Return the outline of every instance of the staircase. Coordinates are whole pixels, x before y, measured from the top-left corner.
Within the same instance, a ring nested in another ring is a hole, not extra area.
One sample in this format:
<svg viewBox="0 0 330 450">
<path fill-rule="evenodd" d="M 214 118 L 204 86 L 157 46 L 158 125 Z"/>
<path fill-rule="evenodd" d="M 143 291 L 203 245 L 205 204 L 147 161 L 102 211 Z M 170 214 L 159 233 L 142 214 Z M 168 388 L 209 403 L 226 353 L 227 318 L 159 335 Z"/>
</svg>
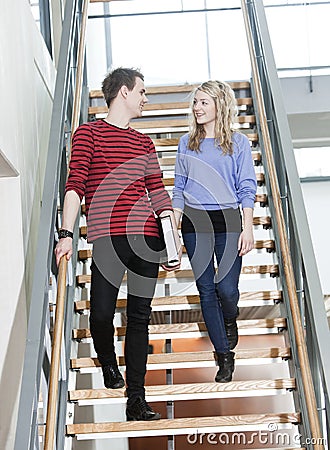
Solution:
<svg viewBox="0 0 330 450">
<path fill-rule="evenodd" d="M 110 391 L 103 388 L 101 371 L 92 347 L 88 325 L 91 246 L 86 243 L 86 222 L 82 205 L 79 229 L 75 233 L 74 246 L 77 250 L 71 262 L 75 280 L 67 279 L 67 262 L 63 257 L 58 270 L 53 264 L 54 230 L 59 227 L 69 155 L 71 135 L 80 121 L 88 120 L 85 106 L 84 45 L 89 0 L 66 0 L 46 166 L 40 213 L 26 344 L 14 450 L 58 449 L 99 450 L 106 448 L 138 450 L 186 450 L 195 445 L 207 450 L 217 445 L 229 449 L 325 450 L 330 433 L 329 422 L 330 361 L 327 345 L 329 332 L 317 270 L 294 159 L 290 134 L 284 109 L 262 1 L 241 1 L 250 55 L 253 82 L 232 82 L 240 110 L 236 126 L 249 137 L 258 183 L 254 218 L 255 250 L 244 257 L 240 286 L 239 344 L 236 350 L 236 366 L 233 381 L 222 385 L 213 382 L 217 369 L 199 306 L 199 300 L 188 259 L 184 256 L 181 269 L 173 273 L 160 272 L 156 290 L 150 327 L 150 349 L 146 382 L 147 399 L 162 415 L 162 419 L 154 422 L 125 422 L 125 390 Z M 188 98 L 193 85 L 152 87 L 147 90 L 149 101 L 142 118 L 132 121 L 132 126 L 151 136 L 156 146 L 166 188 L 171 192 L 176 149 L 179 137 L 187 131 Z M 118 363 L 124 373 L 123 347 L 125 332 L 125 279 L 117 302 L 116 327 Z M 90 97 L 89 120 L 105 116 L 106 110 L 100 91 L 91 91 Z M 57 289 L 56 299 L 50 298 L 50 286 L 52 295 Z M 55 309 L 55 327 L 51 327 Z M 50 274 L 54 285 L 49 284 Z"/>
<path fill-rule="evenodd" d="M 236 349 L 236 367 L 232 383 L 219 384 L 213 381 L 217 370 L 211 346 L 201 314 L 198 295 L 187 256 L 183 255 L 181 269 L 174 272 L 160 270 L 150 327 L 150 354 L 148 360 L 146 385 L 146 398 L 162 415 L 162 419 L 154 422 L 124 422 L 125 389 L 109 390 L 102 387 L 99 363 L 93 352 L 88 324 L 91 246 L 86 243 L 86 225 L 83 206 L 80 224 L 80 236 L 78 254 L 78 271 L 76 275 L 75 327 L 72 331 L 72 353 L 68 400 L 68 418 L 66 426 L 67 445 L 79 449 L 78 440 L 129 438 L 129 449 L 187 449 L 197 443 L 207 449 L 217 443 L 229 449 L 264 448 L 301 448 L 298 437 L 301 415 L 296 405 L 297 385 L 292 367 L 286 316 L 282 301 L 281 282 L 269 208 L 261 155 L 249 82 L 231 82 L 240 108 L 236 125 L 237 129 L 249 137 L 258 183 L 254 217 L 255 249 L 243 259 L 240 287 L 239 343 Z M 179 137 L 187 131 L 188 96 L 194 85 L 154 87 L 147 89 L 148 102 L 141 118 L 131 122 L 131 126 L 151 136 L 156 146 L 166 189 L 171 192 L 173 185 L 175 154 Z M 124 372 L 123 344 L 125 333 L 125 278 L 117 304 L 116 331 L 119 367 Z M 89 119 L 93 120 L 107 115 L 100 91 L 91 91 L 90 96 Z M 81 421 L 76 418 L 90 415 L 101 405 L 108 405 L 102 416 L 102 422 Z M 114 410 L 120 419 L 112 419 Z"/>
</svg>

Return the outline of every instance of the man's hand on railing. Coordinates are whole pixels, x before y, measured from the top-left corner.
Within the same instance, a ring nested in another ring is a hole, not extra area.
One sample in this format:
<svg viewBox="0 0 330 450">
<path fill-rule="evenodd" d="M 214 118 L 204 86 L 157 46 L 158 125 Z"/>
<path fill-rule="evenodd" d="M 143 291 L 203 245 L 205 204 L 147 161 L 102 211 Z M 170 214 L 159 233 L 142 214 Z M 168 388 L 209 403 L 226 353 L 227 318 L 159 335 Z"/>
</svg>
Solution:
<svg viewBox="0 0 330 450">
<path fill-rule="evenodd" d="M 66 259 L 68 260 L 71 258 L 72 254 L 72 238 L 70 237 L 66 237 L 60 239 L 55 248 L 56 264 L 59 265 L 60 260 L 62 256 L 66 255 Z"/>
</svg>

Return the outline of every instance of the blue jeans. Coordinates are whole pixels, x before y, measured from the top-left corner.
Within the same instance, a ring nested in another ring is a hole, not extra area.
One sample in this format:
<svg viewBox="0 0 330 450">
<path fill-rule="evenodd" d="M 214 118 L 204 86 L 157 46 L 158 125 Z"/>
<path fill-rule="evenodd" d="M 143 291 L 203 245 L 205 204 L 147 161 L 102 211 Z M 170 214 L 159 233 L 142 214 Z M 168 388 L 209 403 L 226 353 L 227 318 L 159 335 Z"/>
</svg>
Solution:
<svg viewBox="0 0 330 450">
<path fill-rule="evenodd" d="M 238 310 L 237 306 L 239 298 L 239 291 L 238 286 L 242 263 L 242 258 L 238 254 L 238 240 L 240 233 L 183 233 L 183 239 L 195 278 L 200 297 L 201 308 L 205 323 L 212 343 L 217 353 L 226 353 L 230 350 L 225 330 L 224 322 L 224 318 L 231 319 L 237 317 Z M 218 269 L 215 271 L 214 262 L 214 254 L 216 258 Z"/>
</svg>

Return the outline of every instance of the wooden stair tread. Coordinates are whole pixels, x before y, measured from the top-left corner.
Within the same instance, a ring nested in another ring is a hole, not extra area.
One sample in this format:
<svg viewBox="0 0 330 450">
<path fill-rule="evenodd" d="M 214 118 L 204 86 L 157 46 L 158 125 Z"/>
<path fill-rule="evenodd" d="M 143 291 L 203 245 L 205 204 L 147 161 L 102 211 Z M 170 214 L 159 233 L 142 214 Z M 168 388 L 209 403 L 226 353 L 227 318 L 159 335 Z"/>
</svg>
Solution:
<svg viewBox="0 0 330 450">
<path fill-rule="evenodd" d="M 271 226 L 271 217 L 269 216 L 263 216 L 259 217 L 255 216 L 253 219 L 253 225 L 263 225 L 269 227 Z M 85 214 L 86 212 L 86 208 L 85 204 L 81 204 L 81 214 Z M 168 159 L 170 159 L 169 157 Z"/>
<path fill-rule="evenodd" d="M 192 322 L 190 323 L 160 324 L 154 325 L 149 325 L 149 336 L 163 334 L 175 334 L 199 332 L 206 332 L 207 330 L 204 322 Z M 273 319 L 252 319 L 238 320 L 237 323 L 239 331 L 251 329 L 263 329 L 286 328 L 286 318 L 275 318 Z M 86 328 L 82 328 L 80 329 L 73 329 L 73 338 L 78 339 L 91 338 L 90 330 Z M 115 336 L 125 336 L 126 330 L 125 326 L 115 327 Z"/>
<path fill-rule="evenodd" d="M 190 111 L 190 102 L 186 101 L 179 101 L 177 102 L 149 103 L 143 106 L 143 116 L 155 116 L 159 115 L 161 116 L 166 115 L 175 114 L 179 115 L 186 114 Z M 108 112 L 108 108 L 105 104 L 103 105 L 93 106 L 89 106 L 88 110 L 88 114 L 91 115 L 97 114 L 102 115 L 106 115 Z M 251 97 L 247 97 L 245 98 L 237 98 L 236 100 L 237 106 L 250 106 L 254 103 Z"/>
<path fill-rule="evenodd" d="M 265 249 L 269 251 L 274 251 L 275 249 L 275 241 L 270 239 L 266 239 L 268 240 L 256 240 L 254 244 L 254 249 Z M 91 248 L 89 249 L 82 249 L 78 251 L 78 256 L 79 260 L 84 260 L 88 259 L 92 257 L 92 250 Z M 87 235 L 87 226 L 84 226 L 80 228 L 80 236 L 82 237 L 86 237 Z M 183 245 L 183 253 L 186 253 L 186 249 Z"/>
<path fill-rule="evenodd" d="M 270 394 L 264 391 L 272 390 L 295 389 L 296 386 L 294 378 L 287 379 L 235 381 L 227 383 L 218 383 L 214 382 L 164 385 L 145 386 L 147 401 L 155 401 L 149 397 L 158 396 L 157 401 L 162 401 L 163 396 L 164 401 L 175 400 L 175 397 L 184 396 L 192 396 L 200 398 L 205 394 L 214 394 L 215 398 L 226 396 L 234 396 L 235 393 L 244 393 L 250 396 L 255 396 L 260 395 L 261 390 L 265 396 Z M 69 391 L 69 401 L 108 399 L 116 399 L 120 398 L 126 402 L 125 392 L 127 388 L 113 389 L 85 389 Z"/>
<path fill-rule="evenodd" d="M 167 146 L 178 146 L 180 138 L 153 138 L 152 140 L 155 146 L 158 147 L 165 147 L 164 151 L 165 150 Z M 256 133 L 246 133 L 246 137 L 252 142 L 257 142 L 258 140 L 258 134 Z M 255 151 L 252 153 L 259 153 L 260 155 L 260 152 Z"/>
<path fill-rule="evenodd" d="M 272 264 L 270 265 L 266 265 L 244 266 L 242 268 L 241 273 L 246 275 L 253 274 L 269 274 L 275 276 L 277 276 L 279 272 L 279 268 L 277 264 Z M 194 278 L 193 270 L 189 269 L 182 269 L 169 272 L 163 270 L 159 271 L 158 280 L 164 279 L 168 280 L 171 279 L 175 279 Z M 78 285 L 82 285 L 87 284 L 91 282 L 91 275 L 89 274 L 76 275 L 76 281 Z M 123 281 L 126 281 L 126 274 L 123 279 Z"/>
<path fill-rule="evenodd" d="M 166 178 L 162 178 L 162 179 L 164 186 L 169 187 L 175 186 L 174 185 L 174 177 L 170 177 Z M 265 175 L 262 173 L 258 173 L 260 172 L 256 173 L 256 179 L 258 183 L 264 183 L 265 179 Z"/>
<path fill-rule="evenodd" d="M 186 114 L 190 112 L 190 102 L 166 102 L 162 103 L 147 103 L 143 108 L 142 114 L 144 117 L 149 116 L 153 117 L 157 116 L 174 115 Z M 105 116 L 108 112 L 108 108 L 105 104 L 103 105 L 93 106 L 89 106 L 88 110 L 88 114 L 91 115 L 97 114 Z M 251 106 L 253 102 L 251 97 L 246 97 L 244 98 L 237 98 L 236 100 L 237 106 Z"/>
<path fill-rule="evenodd" d="M 262 249 L 264 248 L 270 250 L 274 250 L 275 248 L 275 241 L 271 239 L 266 239 L 268 240 L 256 240 L 254 244 L 254 248 L 257 249 Z"/>
<path fill-rule="evenodd" d="M 266 204 L 268 202 L 268 198 L 267 194 L 259 194 L 257 193 L 255 198 L 255 202 L 258 202 Z"/>
<path fill-rule="evenodd" d="M 255 216 L 257 217 L 253 217 L 253 225 L 256 226 L 260 226 L 260 225 L 266 228 L 270 228 L 271 226 L 271 217 L 269 216 Z"/>
<path fill-rule="evenodd" d="M 155 421 L 116 422 L 90 423 L 70 424 L 66 425 L 66 431 L 67 435 L 99 433 L 109 433 L 109 437 L 116 437 L 116 433 L 122 432 L 130 436 L 134 435 L 134 432 L 139 432 L 158 431 L 157 435 L 187 434 L 187 430 L 202 432 L 209 428 L 213 430 L 217 428 L 220 433 L 222 427 L 228 430 L 233 429 L 235 432 L 237 428 L 241 429 L 247 424 L 250 430 L 254 425 L 259 429 L 260 425 L 264 425 L 266 430 L 269 423 L 280 424 L 296 424 L 301 422 L 300 413 L 294 412 L 292 413 L 262 414 L 234 415 L 230 416 L 214 416 L 190 418 L 166 419 L 162 419 Z"/>
<path fill-rule="evenodd" d="M 158 157 L 158 160 L 161 167 L 163 166 L 165 167 L 169 166 L 173 166 L 175 165 L 176 157 L 174 156 L 167 156 L 165 157 Z M 255 164 L 257 165 L 261 163 L 261 153 L 256 151 L 252 151 L 254 152 L 251 152 L 252 158 Z"/>
<path fill-rule="evenodd" d="M 169 187 L 175 186 L 174 185 L 174 177 L 170 177 L 166 178 L 162 178 L 162 179 L 164 186 Z M 258 183 L 264 183 L 265 179 L 265 175 L 262 173 L 256 173 L 256 179 Z"/>
<path fill-rule="evenodd" d="M 171 353 L 149 354 L 147 363 L 149 366 L 163 364 L 189 363 L 204 362 L 211 362 L 213 366 L 215 363 L 213 351 L 201 351 L 199 352 L 183 352 Z M 291 352 L 289 347 L 273 347 L 275 348 L 253 349 L 241 349 L 235 350 L 235 361 L 239 360 L 263 358 L 290 358 Z M 71 369 L 91 368 L 100 367 L 100 364 L 97 358 L 84 357 L 86 358 L 79 358 L 71 359 Z M 123 356 L 117 357 L 119 366 L 125 366 L 125 360 Z"/>
<path fill-rule="evenodd" d="M 160 310 L 177 309 L 174 307 L 178 305 L 178 309 L 188 309 L 192 305 L 199 305 L 199 295 L 187 295 L 185 296 L 177 296 L 157 297 L 153 298 L 152 303 L 153 310 Z M 239 306 L 243 306 L 242 303 L 246 302 L 257 301 L 261 302 L 267 300 L 278 301 L 282 301 L 282 291 L 266 291 L 244 292 L 240 292 Z M 75 311 L 77 312 L 85 310 L 90 308 L 90 300 L 80 300 L 75 302 Z M 117 308 L 126 308 L 126 299 L 117 299 Z"/>
<path fill-rule="evenodd" d="M 166 115 L 168 110 L 178 110 L 185 109 L 189 108 L 190 104 L 189 102 L 184 102 L 180 101 L 182 102 L 173 102 L 153 103 L 149 103 L 145 104 L 143 108 L 143 112 L 154 111 L 165 111 Z M 90 106 L 88 109 L 88 113 L 91 114 L 105 114 L 108 112 L 108 108 L 105 104 L 100 106 Z"/>
<path fill-rule="evenodd" d="M 183 85 L 157 86 L 146 87 L 147 96 L 153 94 L 158 94 L 162 93 L 164 94 L 186 92 L 190 93 L 194 89 L 200 85 L 198 84 L 185 84 Z M 250 82 L 246 81 L 236 81 L 228 83 L 233 90 L 246 89 L 250 89 Z M 88 93 L 90 98 L 103 98 L 103 94 L 101 90 L 92 90 Z M 91 2 L 98 2 L 95 0 L 91 0 Z M 104 0 L 107 1 L 109 0 Z"/>
<path fill-rule="evenodd" d="M 253 225 L 256 226 L 260 225 L 268 227 L 271 227 L 271 218 L 270 216 L 266 216 L 262 217 L 256 216 L 257 217 L 253 217 Z M 87 227 L 86 225 L 82 225 L 81 227 L 80 225 L 80 237 L 86 237 L 87 235 Z M 84 251 L 86 250 L 81 250 Z"/>
<path fill-rule="evenodd" d="M 270 265 L 263 265 L 247 266 L 243 266 L 242 269 L 241 273 L 244 274 L 268 274 L 266 273 L 273 274 L 278 274 L 279 268 L 277 264 L 272 264 Z"/>
<path fill-rule="evenodd" d="M 178 118 L 176 119 L 146 120 L 136 119 L 130 122 L 130 126 L 135 129 L 139 130 L 159 128 L 186 127 L 189 123 L 188 118 Z M 255 115 L 243 115 L 235 117 L 235 122 L 238 124 L 256 124 L 256 119 Z"/>
<path fill-rule="evenodd" d="M 92 249 L 80 249 L 82 250 L 78 250 L 78 257 L 80 260 L 84 260 L 88 259 L 92 257 Z M 83 236 L 87 235 L 87 231 L 86 229 L 86 234 L 83 234 Z"/>
</svg>

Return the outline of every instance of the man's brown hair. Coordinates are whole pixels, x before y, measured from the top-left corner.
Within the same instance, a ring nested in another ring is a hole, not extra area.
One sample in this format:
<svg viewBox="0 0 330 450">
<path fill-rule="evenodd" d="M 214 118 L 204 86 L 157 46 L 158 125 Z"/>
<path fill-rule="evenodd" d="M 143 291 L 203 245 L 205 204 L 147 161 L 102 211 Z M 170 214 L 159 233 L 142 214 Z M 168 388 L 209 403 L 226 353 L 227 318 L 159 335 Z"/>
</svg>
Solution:
<svg viewBox="0 0 330 450">
<path fill-rule="evenodd" d="M 129 68 L 118 68 L 108 73 L 108 74 L 103 81 L 102 86 L 102 90 L 105 100 L 107 104 L 108 108 L 113 100 L 117 95 L 122 86 L 126 86 L 131 92 L 136 84 L 136 79 L 137 77 L 144 81 L 144 77 L 138 70 Z"/>
</svg>

